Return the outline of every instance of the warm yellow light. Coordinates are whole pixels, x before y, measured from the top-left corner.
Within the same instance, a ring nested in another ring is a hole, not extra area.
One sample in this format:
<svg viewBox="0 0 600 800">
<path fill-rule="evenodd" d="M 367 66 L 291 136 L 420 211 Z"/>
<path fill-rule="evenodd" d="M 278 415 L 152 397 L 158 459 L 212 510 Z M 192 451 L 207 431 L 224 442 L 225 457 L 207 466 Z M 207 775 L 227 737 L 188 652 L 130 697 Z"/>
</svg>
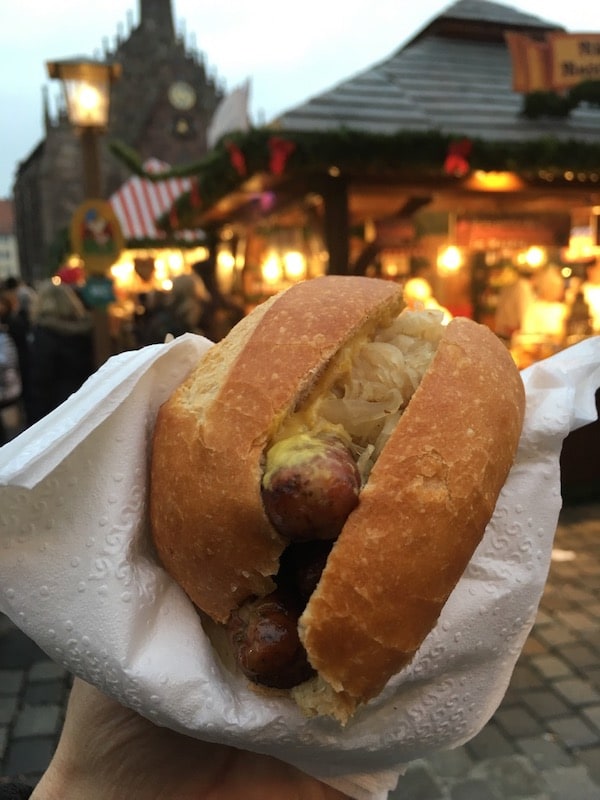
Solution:
<svg viewBox="0 0 600 800">
<path fill-rule="evenodd" d="M 459 270 L 463 263 L 463 256 L 460 249 L 453 245 L 452 245 L 445 248 L 439 253 L 437 261 L 438 270 L 441 272 L 452 273 Z"/>
<path fill-rule="evenodd" d="M 231 291 L 233 278 L 233 274 L 236 263 L 234 255 L 227 249 L 219 249 L 216 261 L 216 273 L 217 281 L 222 290 L 226 292 Z"/>
<path fill-rule="evenodd" d="M 271 252 L 264 261 L 261 268 L 262 276 L 266 283 L 271 284 L 275 284 L 282 280 L 282 268 L 279 257 L 275 252 Z"/>
<path fill-rule="evenodd" d="M 96 114 L 99 106 L 102 102 L 102 97 L 99 91 L 96 87 L 89 85 L 85 85 L 77 88 L 75 101 L 80 107 L 81 113 L 90 116 Z"/>
<path fill-rule="evenodd" d="M 564 248 L 560 255 L 564 261 L 573 262 L 585 260 L 593 257 L 597 252 L 591 226 L 582 226 L 572 228 L 568 248 Z"/>
<path fill-rule="evenodd" d="M 119 285 L 127 284 L 131 282 L 135 269 L 133 262 L 121 260 L 111 266 L 110 271 L 112 277 L 117 281 Z"/>
<path fill-rule="evenodd" d="M 199 246 L 185 251 L 185 260 L 186 265 L 191 265 L 198 262 L 204 261 L 208 259 L 210 254 L 208 248 L 203 246 Z"/>
<path fill-rule="evenodd" d="M 302 279 L 306 273 L 306 261 L 302 253 L 298 251 L 288 251 L 283 256 L 283 263 L 286 277 L 292 281 L 297 281 Z"/>
<path fill-rule="evenodd" d="M 524 184 L 520 177 L 513 172 L 493 171 L 488 172 L 481 170 L 475 170 L 465 181 L 464 185 L 468 188 L 486 191 L 515 191 L 523 188 Z"/>
<path fill-rule="evenodd" d="M 78 256 L 73 254 L 68 257 L 67 262 L 68 267 L 72 269 L 80 267 L 83 267 L 83 260 Z"/>
<path fill-rule="evenodd" d="M 364 224 L 364 238 L 365 242 L 371 243 L 375 241 L 377 237 L 377 231 L 375 223 L 372 219 L 367 219 Z"/>
<path fill-rule="evenodd" d="M 108 121 L 110 94 L 110 86 L 121 74 L 121 65 L 86 59 L 79 60 L 75 59 L 46 63 L 49 77 L 61 80 L 64 91 L 69 119 L 72 124 L 78 127 L 105 127 Z"/>
<path fill-rule="evenodd" d="M 235 263 L 235 259 L 233 255 L 230 251 L 220 250 L 217 257 L 217 266 L 224 270 L 229 271 L 233 270 Z"/>
<path fill-rule="evenodd" d="M 184 266 L 184 261 L 183 257 L 181 253 L 177 251 L 172 251 L 167 254 L 167 261 L 169 269 L 172 273 L 177 274 L 181 274 L 183 270 Z"/>
<path fill-rule="evenodd" d="M 523 255 L 523 259 L 524 263 L 533 268 L 537 268 L 543 265 L 546 260 L 546 252 L 543 248 L 536 246 L 531 246 Z"/>
<path fill-rule="evenodd" d="M 382 264 L 382 271 L 386 276 L 391 277 L 397 277 L 399 273 L 399 268 L 396 262 L 391 261 L 389 262 L 387 261 Z"/>
<path fill-rule="evenodd" d="M 155 274 L 157 279 L 159 283 L 169 280 L 168 268 L 164 258 L 160 257 L 155 258 Z"/>
<path fill-rule="evenodd" d="M 173 282 L 169 279 L 166 279 L 161 282 L 161 288 L 165 291 L 169 292 L 168 291 L 172 290 L 173 286 Z"/>
<path fill-rule="evenodd" d="M 425 308 L 427 303 L 432 297 L 432 290 L 430 284 L 423 278 L 416 277 L 408 279 L 404 285 L 403 291 L 405 301 L 410 308 Z"/>
</svg>

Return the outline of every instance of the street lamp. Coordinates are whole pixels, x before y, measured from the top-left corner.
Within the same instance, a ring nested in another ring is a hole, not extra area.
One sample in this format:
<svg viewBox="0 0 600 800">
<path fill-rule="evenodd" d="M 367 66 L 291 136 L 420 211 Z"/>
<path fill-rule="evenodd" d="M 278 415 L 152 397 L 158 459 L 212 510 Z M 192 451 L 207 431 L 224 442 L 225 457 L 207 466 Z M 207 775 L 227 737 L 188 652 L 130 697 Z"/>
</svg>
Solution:
<svg viewBox="0 0 600 800">
<path fill-rule="evenodd" d="M 108 127 L 111 85 L 121 75 L 121 68 L 119 64 L 93 60 L 83 57 L 57 61 L 48 61 L 46 65 L 48 74 L 51 79 L 59 79 L 62 84 L 69 121 L 80 136 L 82 150 L 84 195 L 86 200 L 95 200 L 101 197 L 101 172 L 99 150 L 99 135 Z M 95 367 L 101 366 L 111 354 L 111 345 L 107 310 L 105 305 L 91 309 L 93 321 Z"/>
<path fill-rule="evenodd" d="M 84 58 L 73 58 L 60 61 L 50 61 L 46 64 L 49 77 L 53 79 L 59 79 L 62 83 L 70 123 L 81 135 L 83 161 L 84 191 L 87 200 L 101 195 L 101 176 L 98 146 L 98 135 L 107 127 L 109 115 L 111 85 L 121 75 L 121 68 L 119 64 L 97 61 Z"/>
</svg>

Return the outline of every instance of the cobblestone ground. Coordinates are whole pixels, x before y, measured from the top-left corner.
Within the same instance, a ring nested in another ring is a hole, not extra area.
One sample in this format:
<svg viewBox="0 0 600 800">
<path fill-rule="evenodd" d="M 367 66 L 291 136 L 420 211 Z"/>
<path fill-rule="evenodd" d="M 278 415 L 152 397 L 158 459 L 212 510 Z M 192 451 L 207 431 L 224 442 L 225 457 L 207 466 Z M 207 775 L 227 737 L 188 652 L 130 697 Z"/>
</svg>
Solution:
<svg viewBox="0 0 600 800">
<path fill-rule="evenodd" d="M 477 737 L 461 748 L 412 763 L 389 800 L 600 800 L 600 503 L 566 507 L 562 513 L 554 547 L 564 560 L 554 560 L 534 628 L 517 663 L 508 691 L 499 709 Z M 0 614 L 0 774 L 34 784 L 45 769 L 57 743 L 70 686 L 70 676 Z"/>
<path fill-rule="evenodd" d="M 509 688 L 495 715 L 477 736 L 464 746 L 412 764 L 389 800 L 504 800 L 515 798 L 522 800 L 600 800 L 600 508 L 600 504 L 563 508 L 555 541 L 555 553 L 567 560 L 553 560 L 536 622 L 515 668 Z"/>
</svg>

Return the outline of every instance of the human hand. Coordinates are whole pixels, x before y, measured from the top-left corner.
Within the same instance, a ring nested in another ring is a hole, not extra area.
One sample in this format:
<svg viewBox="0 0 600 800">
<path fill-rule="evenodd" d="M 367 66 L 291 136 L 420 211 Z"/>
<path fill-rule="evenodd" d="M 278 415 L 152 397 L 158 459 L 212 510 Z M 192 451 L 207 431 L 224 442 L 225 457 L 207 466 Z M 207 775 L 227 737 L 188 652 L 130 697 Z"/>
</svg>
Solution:
<svg viewBox="0 0 600 800">
<path fill-rule="evenodd" d="M 310 777 L 293 767 L 270 757 L 190 738 L 154 724 L 105 696 L 95 688 L 79 679 L 75 679 L 59 744 L 51 763 L 31 796 L 31 800 L 241 800 L 347 800 L 346 796 Z"/>
</svg>

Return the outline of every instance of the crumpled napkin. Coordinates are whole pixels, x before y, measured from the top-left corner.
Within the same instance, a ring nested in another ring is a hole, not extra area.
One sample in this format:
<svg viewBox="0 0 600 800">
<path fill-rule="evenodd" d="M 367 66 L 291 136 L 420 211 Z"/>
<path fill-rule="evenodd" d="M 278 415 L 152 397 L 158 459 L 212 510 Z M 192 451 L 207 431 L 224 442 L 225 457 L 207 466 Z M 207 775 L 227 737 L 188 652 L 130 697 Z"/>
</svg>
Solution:
<svg viewBox="0 0 600 800">
<path fill-rule="evenodd" d="M 561 504 L 559 462 L 562 441 L 569 432 L 595 419 L 594 391 L 600 384 L 600 337 L 588 339 L 523 371 L 528 404 L 518 455 L 479 548 L 413 663 L 392 679 L 379 697 L 360 710 L 344 729 L 330 719 L 305 719 L 289 700 L 255 695 L 242 678 L 227 672 L 212 650 L 192 604 L 155 560 L 147 530 L 148 457 L 153 423 L 158 408 L 211 344 L 205 339 L 189 334 L 170 342 L 113 357 L 59 408 L 0 450 L 0 608 L 55 661 L 160 725 L 197 737 L 275 756 L 361 800 L 385 800 L 407 762 L 466 742 L 482 728 L 500 704 L 516 661 L 532 625 L 548 571 L 554 534 Z"/>
</svg>

